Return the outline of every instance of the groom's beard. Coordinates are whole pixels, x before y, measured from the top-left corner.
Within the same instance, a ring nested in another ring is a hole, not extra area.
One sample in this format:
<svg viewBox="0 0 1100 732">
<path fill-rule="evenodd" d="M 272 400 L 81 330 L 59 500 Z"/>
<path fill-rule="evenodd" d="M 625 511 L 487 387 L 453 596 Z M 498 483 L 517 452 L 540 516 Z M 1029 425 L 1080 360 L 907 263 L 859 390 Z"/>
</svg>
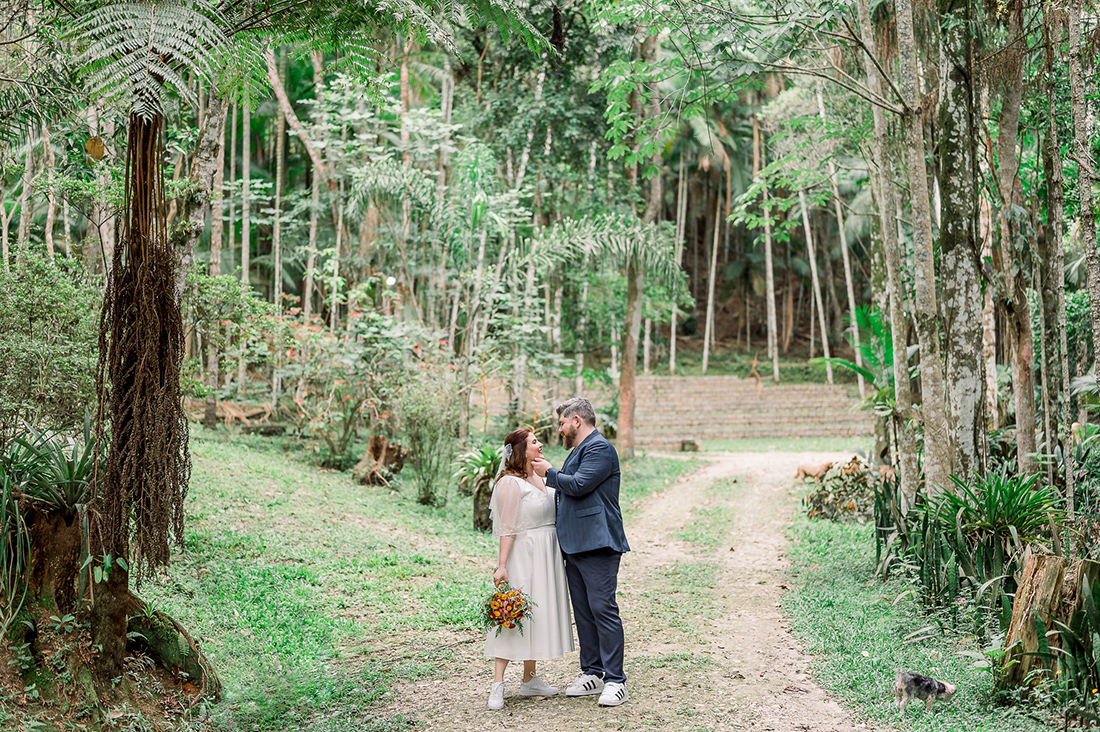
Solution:
<svg viewBox="0 0 1100 732">
<path fill-rule="evenodd" d="M 567 449 L 572 449 L 574 440 L 576 435 L 575 431 L 567 431 L 562 435 L 563 439 L 563 446 Z"/>
</svg>

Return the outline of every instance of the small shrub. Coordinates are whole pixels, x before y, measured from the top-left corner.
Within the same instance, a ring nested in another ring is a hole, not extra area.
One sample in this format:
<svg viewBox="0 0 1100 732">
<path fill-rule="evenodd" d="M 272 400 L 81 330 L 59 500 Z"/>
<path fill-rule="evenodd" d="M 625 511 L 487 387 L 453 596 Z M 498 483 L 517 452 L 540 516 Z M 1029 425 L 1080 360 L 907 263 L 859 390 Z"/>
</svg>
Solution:
<svg viewBox="0 0 1100 732">
<path fill-rule="evenodd" d="M 835 520 L 853 520 L 863 522 L 874 518 L 875 490 L 878 483 L 878 477 L 872 467 L 858 457 L 853 457 L 847 464 L 835 464 L 826 474 L 819 485 L 808 494 L 805 500 L 808 510 L 808 517 Z"/>
<path fill-rule="evenodd" d="M 83 281 L 83 273 L 73 265 L 29 254 L 23 264 L 9 272 L 0 272 L 0 446 L 15 436 L 25 422 L 39 428 L 48 426 L 63 430 L 79 426 L 86 408 L 93 403 L 101 289 Z"/>
<path fill-rule="evenodd" d="M 404 385 L 398 398 L 398 414 L 409 450 L 407 462 L 414 470 L 419 503 L 426 505 L 442 506 L 446 504 L 448 478 L 447 469 L 452 463 L 456 439 L 456 429 L 459 417 L 455 397 L 457 386 L 451 370 L 423 363 L 413 377 Z"/>
</svg>

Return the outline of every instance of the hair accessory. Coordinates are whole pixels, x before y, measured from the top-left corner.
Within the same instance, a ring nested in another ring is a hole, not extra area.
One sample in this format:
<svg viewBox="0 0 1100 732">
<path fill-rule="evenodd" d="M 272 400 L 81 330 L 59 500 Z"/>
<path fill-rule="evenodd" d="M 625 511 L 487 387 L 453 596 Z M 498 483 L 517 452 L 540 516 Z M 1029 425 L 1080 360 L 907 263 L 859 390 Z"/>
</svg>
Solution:
<svg viewBox="0 0 1100 732">
<path fill-rule="evenodd" d="M 498 467 L 498 469 L 494 478 L 494 483 L 500 478 L 505 468 L 507 462 L 513 454 L 513 446 L 507 443 L 503 446 L 502 453 L 502 457 Z"/>
</svg>

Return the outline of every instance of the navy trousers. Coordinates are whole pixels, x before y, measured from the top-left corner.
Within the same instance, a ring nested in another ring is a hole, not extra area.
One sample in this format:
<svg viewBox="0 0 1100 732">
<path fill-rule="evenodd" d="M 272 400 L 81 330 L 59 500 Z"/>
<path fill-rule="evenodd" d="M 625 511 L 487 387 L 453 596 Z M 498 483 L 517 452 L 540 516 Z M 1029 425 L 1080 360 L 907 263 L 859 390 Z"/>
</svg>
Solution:
<svg viewBox="0 0 1100 732">
<path fill-rule="evenodd" d="M 624 650 L 624 633 L 616 600 L 617 578 L 621 554 L 610 548 L 565 555 L 566 571 L 580 648 L 580 665 L 583 673 L 602 676 L 605 682 L 624 683 L 626 679 L 623 668 Z"/>
</svg>

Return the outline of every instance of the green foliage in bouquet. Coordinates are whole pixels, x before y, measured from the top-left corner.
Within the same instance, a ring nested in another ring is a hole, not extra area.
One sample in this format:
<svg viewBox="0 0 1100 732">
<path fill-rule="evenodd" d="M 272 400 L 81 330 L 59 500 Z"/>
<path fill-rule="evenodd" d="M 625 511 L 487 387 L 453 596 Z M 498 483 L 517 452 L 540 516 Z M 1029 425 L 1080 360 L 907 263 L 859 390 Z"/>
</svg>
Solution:
<svg viewBox="0 0 1100 732">
<path fill-rule="evenodd" d="M 523 621 L 531 616 L 535 605 L 520 589 L 511 587 L 508 583 L 502 581 L 484 603 L 485 611 L 483 617 L 484 626 L 487 631 L 495 628 L 497 637 L 505 629 L 518 629 L 523 636 Z"/>
</svg>

